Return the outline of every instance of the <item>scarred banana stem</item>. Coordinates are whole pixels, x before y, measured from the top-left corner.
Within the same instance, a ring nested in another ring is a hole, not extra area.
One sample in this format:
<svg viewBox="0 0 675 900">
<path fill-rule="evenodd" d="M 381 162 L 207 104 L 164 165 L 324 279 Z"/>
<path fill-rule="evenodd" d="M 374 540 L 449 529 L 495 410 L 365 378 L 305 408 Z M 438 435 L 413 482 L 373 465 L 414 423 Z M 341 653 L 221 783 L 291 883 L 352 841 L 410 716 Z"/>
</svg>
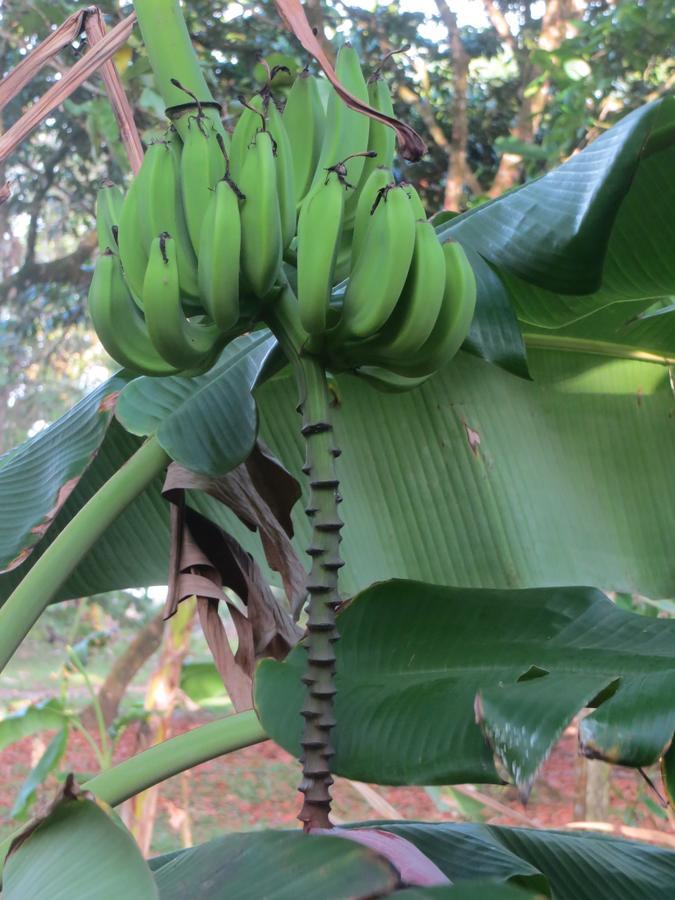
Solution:
<svg viewBox="0 0 675 900">
<path fill-rule="evenodd" d="M 303 470 L 309 481 L 309 501 L 305 511 L 311 523 L 311 544 L 306 550 L 312 561 L 307 583 L 308 603 L 307 635 L 304 644 L 308 658 L 303 681 L 306 687 L 305 698 L 301 713 L 305 721 L 301 741 L 303 774 L 299 789 L 305 796 L 299 817 L 306 832 L 316 828 L 330 828 L 331 784 L 331 762 L 334 752 L 331 742 L 331 732 L 336 723 L 334 708 L 336 689 L 334 644 L 339 638 L 335 618 L 339 604 L 338 575 L 343 563 L 340 557 L 340 534 L 343 524 L 338 513 L 338 506 L 341 500 L 335 462 L 340 453 L 334 438 L 330 398 L 324 365 L 317 357 L 302 353 L 300 333 L 293 310 L 296 301 L 288 287 L 273 307 L 271 326 L 295 370 L 300 396 L 299 409 L 304 417 L 301 431 L 305 440 L 306 456 Z"/>
</svg>

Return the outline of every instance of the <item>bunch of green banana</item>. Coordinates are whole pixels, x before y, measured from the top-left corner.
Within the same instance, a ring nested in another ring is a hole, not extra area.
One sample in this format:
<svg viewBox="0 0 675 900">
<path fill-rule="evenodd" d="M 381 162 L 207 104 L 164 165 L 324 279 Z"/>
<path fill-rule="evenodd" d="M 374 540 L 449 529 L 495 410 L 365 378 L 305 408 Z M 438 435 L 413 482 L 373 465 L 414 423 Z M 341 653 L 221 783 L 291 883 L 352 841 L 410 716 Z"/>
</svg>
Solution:
<svg viewBox="0 0 675 900">
<path fill-rule="evenodd" d="M 360 193 L 351 240 L 350 270 L 340 310 L 331 299 L 344 229 L 345 209 L 350 197 L 349 190 L 335 170 L 329 171 L 321 184 L 312 190 L 301 206 L 297 246 L 297 291 L 299 319 L 308 335 L 307 351 L 323 355 L 331 368 L 356 368 L 373 382 L 379 381 L 388 390 L 410 389 L 450 360 L 466 337 L 475 306 L 475 283 L 471 268 L 461 247 L 455 243 L 441 245 L 414 188 L 406 184 L 397 185 L 388 169 L 374 168 Z"/>
<path fill-rule="evenodd" d="M 460 348 L 468 333 L 475 309 L 476 285 L 473 271 L 461 246 L 453 241 L 440 245 L 430 223 L 418 221 L 416 225 L 415 251 L 406 283 L 394 311 L 382 329 L 369 340 L 350 343 L 341 348 L 341 361 L 354 367 L 369 366 L 368 375 L 373 378 L 373 366 L 402 378 L 397 381 L 397 389 L 401 390 L 406 379 L 412 379 L 410 386 L 415 386 L 420 378 L 428 377 L 449 362 Z"/>
<path fill-rule="evenodd" d="M 126 368 L 142 374 L 158 376 L 175 374 L 178 370 L 164 359 L 155 348 L 150 338 L 144 317 L 131 295 L 123 274 L 119 256 L 107 247 L 98 257 L 88 296 L 89 311 L 97 334 L 105 349 L 114 360 Z"/>
<path fill-rule="evenodd" d="M 115 189 L 106 185 L 97 198 L 97 227 L 101 252 L 97 261 L 89 293 L 89 307 L 95 329 L 105 349 L 119 364 L 140 374 L 162 376 L 184 372 L 195 374 L 210 367 L 227 340 L 236 333 L 236 320 L 223 328 L 222 314 L 219 325 L 204 316 L 200 306 L 197 316 L 183 298 L 179 269 L 180 260 L 176 241 L 166 232 L 151 240 L 140 289 L 136 294 L 132 293 L 120 255 L 116 252 L 117 238 L 123 232 L 117 220 L 121 220 L 120 199 Z M 166 148 L 160 148 L 160 153 L 167 154 Z"/>
<path fill-rule="evenodd" d="M 333 370 L 352 369 L 388 390 L 405 390 L 421 382 L 453 356 L 466 336 L 475 306 L 475 283 L 470 265 L 458 243 L 440 244 L 416 189 L 393 176 L 395 141 L 392 129 L 349 108 L 329 85 L 325 111 L 317 79 L 304 70 L 291 83 L 285 108 L 271 90 L 276 69 L 268 70 L 268 82 L 244 105 L 231 137 L 224 135 L 197 100 L 177 131 L 171 126 L 164 139 L 151 144 L 126 195 L 107 183 L 97 198 L 97 230 L 100 252 L 89 297 L 95 327 L 109 353 L 124 366 L 149 375 L 205 371 L 228 340 L 265 320 L 267 307 L 286 278 L 284 263 L 296 265 L 295 289 L 299 324 L 306 334 L 305 352 L 319 354 Z M 355 50 L 347 44 L 340 49 L 335 69 L 344 86 L 352 93 L 389 117 L 394 113 L 389 89 L 378 68 L 366 85 Z"/>
</svg>

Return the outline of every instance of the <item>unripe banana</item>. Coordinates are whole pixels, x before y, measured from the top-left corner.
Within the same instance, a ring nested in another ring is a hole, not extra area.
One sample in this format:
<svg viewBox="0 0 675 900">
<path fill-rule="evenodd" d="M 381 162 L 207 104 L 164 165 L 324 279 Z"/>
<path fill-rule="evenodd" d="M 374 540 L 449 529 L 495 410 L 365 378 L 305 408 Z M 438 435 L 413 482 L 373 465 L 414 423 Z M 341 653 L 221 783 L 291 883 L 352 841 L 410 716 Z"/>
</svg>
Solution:
<svg viewBox="0 0 675 900">
<path fill-rule="evenodd" d="M 341 238 L 337 253 L 333 279 L 335 285 L 339 284 L 345 280 L 349 276 L 351 265 L 353 234 L 353 229 L 346 229 L 343 217 L 343 225 Z"/>
<path fill-rule="evenodd" d="M 325 175 L 325 170 L 352 155 L 367 150 L 370 122 L 370 118 L 349 108 L 339 96 L 335 90 L 331 88 L 326 113 L 326 126 L 321 151 L 312 186 L 316 186 Z M 344 44 L 338 52 L 336 64 L 336 73 L 343 86 L 354 96 L 366 103 L 368 102 L 368 91 L 361 69 L 357 53 L 349 44 Z M 346 181 L 353 186 L 358 185 L 364 167 L 364 158 L 357 156 L 347 162 Z"/>
<path fill-rule="evenodd" d="M 225 158 L 218 141 L 219 136 L 210 120 L 205 117 L 190 116 L 186 130 L 180 158 L 180 179 L 182 200 L 189 237 L 195 252 L 199 254 L 200 236 L 206 210 L 211 200 L 214 188 L 225 172 Z"/>
<path fill-rule="evenodd" d="M 371 337 L 381 329 L 391 314 L 400 296 L 406 281 L 415 246 L 415 222 L 409 199 L 400 186 L 383 188 L 373 211 L 361 250 L 351 273 L 345 295 L 341 319 L 335 331 L 335 339 L 340 340 Z"/>
<path fill-rule="evenodd" d="M 197 263 L 186 225 L 180 186 L 180 142 L 175 132 L 170 132 L 167 141 L 153 144 L 147 150 L 144 162 L 148 166 L 147 185 L 147 208 L 144 212 L 144 217 L 151 236 L 166 232 L 171 235 L 174 243 L 179 275 L 181 292 L 190 296 L 198 297 Z"/>
<path fill-rule="evenodd" d="M 406 192 L 410 198 L 416 220 L 427 220 L 427 214 L 419 194 L 413 185 L 406 183 L 404 185 Z"/>
<path fill-rule="evenodd" d="M 363 354 L 363 358 L 367 360 L 377 357 L 400 361 L 404 364 L 422 347 L 433 331 L 443 302 L 446 280 L 446 266 L 444 252 L 431 223 L 418 221 L 415 227 L 415 247 L 411 264 L 404 288 L 393 312 L 381 332 L 370 341 L 364 343 L 356 348 L 357 354 Z"/>
<path fill-rule="evenodd" d="M 453 241 L 442 245 L 446 266 L 444 295 L 439 314 L 431 334 L 423 346 L 406 360 L 374 359 L 373 364 L 383 366 L 405 377 L 419 377 L 429 375 L 443 367 L 455 356 L 468 334 L 475 310 L 476 296 L 476 285 L 474 273 L 461 245 Z"/>
<path fill-rule="evenodd" d="M 263 100 L 259 93 L 247 101 L 241 100 L 246 103 L 238 119 L 231 137 L 229 153 L 231 172 L 236 181 L 240 173 L 241 167 L 258 130 L 262 127 L 263 121 L 262 115 L 263 105 Z"/>
<path fill-rule="evenodd" d="M 187 319 L 182 306 L 176 243 L 170 235 L 163 233 L 152 242 L 143 287 L 143 307 L 149 335 L 156 350 L 167 363 L 181 370 L 204 370 L 210 367 L 225 341 L 217 326 Z"/>
<path fill-rule="evenodd" d="M 360 190 L 353 226 L 353 237 L 351 247 L 351 265 L 354 267 L 363 244 L 371 219 L 372 211 L 382 190 L 394 183 L 392 174 L 389 169 L 377 167 L 371 173 L 367 181 Z"/>
<path fill-rule="evenodd" d="M 149 169 L 146 154 L 140 169 L 127 191 L 120 215 L 118 231 L 119 253 L 125 277 L 134 296 L 138 299 L 142 293 L 143 281 L 147 265 L 149 244 L 146 234 L 147 214 L 147 185 Z"/>
<path fill-rule="evenodd" d="M 175 375 L 178 370 L 166 362 L 153 347 L 143 316 L 130 293 L 124 278 L 119 257 L 108 248 L 97 259 L 88 297 L 89 310 L 97 336 L 108 353 L 118 364 L 140 374 L 154 376 Z"/>
<path fill-rule="evenodd" d="M 199 256 L 198 269 L 200 292 L 203 305 L 208 314 L 222 332 L 228 332 L 235 326 L 239 318 L 239 266 L 241 247 L 241 227 L 238 197 L 230 184 L 223 179 L 216 185 L 204 218 Z"/>
<path fill-rule="evenodd" d="M 366 158 L 358 186 L 348 200 L 345 210 L 345 219 L 347 224 L 351 223 L 355 216 L 360 195 L 373 171 L 379 168 L 391 169 L 393 165 L 396 139 L 393 129 L 374 119 L 370 119 L 368 149 L 376 153 L 376 157 Z M 374 109 L 393 117 L 394 111 L 388 84 L 381 75 L 377 75 L 368 80 L 368 89 L 369 103 Z"/>
<path fill-rule="evenodd" d="M 345 198 L 345 188 L 339 175 L 335 172 L 328 172 L 324 182 L 314 189 L 302 204 L 298 224 L 297 257 L 297 292 L 300 321 L 309 335 L 321 335 L 325 331 L 337 256 L 339 251 Z"/>
<path fill-rule="evenodd" d="M 271 136 L 267 131 L 259 131 L 249 147 L 236 182 L 245 197 L 240 210 L 241 222 L 241 269 L 246 282 L 256 296 L 262 300 L 271 290 L 280 271 L 282 262 L 282 233 L 277 191 L 277 176 Z"/>
<path fill-rule="evenodd" d="M 429 375 L 414 378 L 402 376 L 381 367 L 368 366 L 364 366 L 357 369 L 356 374 L 365 380 L 374 387 L 384 393 L 401 393 L 406 392 L 417 387 L 423 383 L 428 379 Z"/>
<path fill-rule="evenodd" d="M 282 117 L 288 136 L 293 164 L 295 199 L 298 207 L 308 192 L 313 181 L 321 149 L 325 127 L 325 113 L 320 97 L 316 78 L 305 70 L 297 76 L 288 94 Z"/>
<path fill-rule="evenodd" d="M 275 146 L 275 161 L 277 173 L 277 186 L 283 245 L 284 250 L 288 247 L 296 233 L 296 206 L 292 150 L 284 122 L 271 96 L 267 108 L 267 128 L 273 139 Z"/>
<path fill-rule="evenodd" d="M 107 183 L 98 192 L 96 202 L 96 227 L 99 251 L 103 252 L 108 248 L 117 251 L 118 242 L 117 237 L 121 212 L 124 201 L 123 191 L 117 186 L 111 183 Z"/>
</svg>

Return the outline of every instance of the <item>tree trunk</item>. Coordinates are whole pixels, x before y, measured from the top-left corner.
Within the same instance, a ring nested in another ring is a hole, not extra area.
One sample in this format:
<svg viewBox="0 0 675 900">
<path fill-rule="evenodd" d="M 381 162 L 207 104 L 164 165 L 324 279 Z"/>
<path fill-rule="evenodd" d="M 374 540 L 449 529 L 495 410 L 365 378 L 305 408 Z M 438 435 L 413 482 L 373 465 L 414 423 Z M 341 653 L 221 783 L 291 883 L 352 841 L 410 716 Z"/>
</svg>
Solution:
<svg viewBox="0 0 675 900">
<path fill-rule="evenodd" d="M 492 0 L 484 0 L 484 7 L 493 26 L 501 38 L 511 49 L 518 64 L 520 76 L 520 105 L 510 135 L 515 139 L 529 143 L 533 141 L 541 122 L 541 118 L 546 105 L 549 87 L 548 83 L 543 83 L 535 93 L 525 97 L 525 91 L 532 80 L 541 74 L 541 69 L 530 64 L 531 50 L 518 45 L 516 37 L 510 30 L 506 19 Z M 536 46 L 548 52 L 556 51 L 566 39 L 573 36 L 577 30 L 573 20 L 581 18 L 587 5 L 586 0 L 548 0 Z M 518 154 L 504 153 L 501 158 L 497 172 L 489 192 L 490 196 L 495 197 L 516 185 L 522 177 L 523 167 L 522 159 Z"/>
<path fill-rule="evenodd" d="M 462 207 L 466 188 L 470 185 L 475 188 L 475 178 L 469 167 L 467 157 L 468 135 L 467 94 L 469 58 L 462 44 L 456 17 L 445 0 L 436 0 L 437 8 L 447 31 L 451 51 L 453 75 L 453 102 L 451 111 L 452 123 L 448 165 L 444 197 L 444 210 L 458 210 Z"/>
</svg>

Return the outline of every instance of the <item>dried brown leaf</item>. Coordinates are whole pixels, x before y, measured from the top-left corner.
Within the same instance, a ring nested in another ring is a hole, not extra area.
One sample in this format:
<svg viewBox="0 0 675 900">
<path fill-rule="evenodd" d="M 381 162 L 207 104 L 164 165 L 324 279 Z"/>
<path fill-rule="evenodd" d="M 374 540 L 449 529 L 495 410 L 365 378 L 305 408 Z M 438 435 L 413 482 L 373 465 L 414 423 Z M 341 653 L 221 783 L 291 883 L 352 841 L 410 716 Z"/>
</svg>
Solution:
<svg viewBox="0 0 675 900">
<path fill-rule="evenodd" d="M 185 504 L 185 489 L 204 488 L 201 478 L 175 464 L 169 467 L 163 493 L 171 503 L 172 541 L 168 590 L 165 615 L 172 616 L 181 601 L 191 596 L 197 596 L 200 622 L 217 668 L 237 711 L 252 708 L 252 678 L 257 658 L 263 655 L 283 659 L 301 636 L 301 630 L 296 626 L 288 609 L 275 595 L 256 562 L 232 536 Z M 225 489 L 221 484 L 221 494 L 229 500 L 238 515 L 245 516 L 246 525 L 254 529 L 263 518 L 267 534 L 282 535 L 290 547 L 290 540 L 254 487 L 244 464 Z M 226 603 L 238 637 L 237 653 L 233 655 L 219 611 L 220 602 Z M 256 457 L 258 483 L 268 491 L 263 473 L 271 474 L 274 459 L 262 451 Z M 296 494 L 290 475 L 284 482 L 284 490 L 289 497 Z"/>
<path fill-rule="evenodd" d="M 101 65 L 101 74 L 118 126 L 120 133 L 130 164 L 133 174 L 137 173 L 141 166 L 144 154 L 140 137 L 136 128 L 133 112 L 113 60 L 109 59 Z M 88 12 L 84 20 L 85 31 L 91 48 L 105 38 L 107 31 L 101 11 L 98 7 L 93 7 Z"/>
<path fill-rule="evenodd" d="M 174 488 L 201 490 L 228 507 L 248 529 L 259 531 L 265 557 L 270 568 L 280 574 L 292 613 L 296 619 L 304 606 L 306 594 L 306 572 L 290 540 L 293 530 L 290 512 L 302 493 L 299 484 L 262 443 L 259 442 L 247 461 L 222 477 L 212 477 L 196 474 L 174 464 L 168 470 L 165 491 Z"/>
<path fill-rule="evenodd" d="M 339 81 L 332 65 L 308 21 L 300 0 L 275 0 L 275 4 L 280 15 L 287 27 L 297 38 L 305 50 L 315 58 L 341 98 L 349 107 L 387 125 L 396 131 L 400 153 L 406 159 L 414 162 L 420 159 L 427 151 L 427 147 L 418 133 L 408 124 L 380 112 L 359 100 L 346 90 Z"/>
<path fill-rule="evenodd" d="M 0 163 L 6 160 L 13 151 L 50 112 L 58 106 L 97 70 L 106 60 L 110 59 L 119 48 L 125 44 L 133 28 L 137 16 L 133 13 L 118 24 L 71 68 L 37 101 L 29 108 L 27 112 L 0 137 Z M 6 90 L 6 79 L 2 86 Z"/>
<path fill-rule="evenodd" d="M 14 69 L 10 71 L 0 83 L 0 111 L 37 75 L 45 65 L 65 47 L 77 38 L 84 28 L 84 21 L 88 13 L 88 8 L 82 8 L 71 15 L 43 41 L 38 44 Z"/>
</svg>

